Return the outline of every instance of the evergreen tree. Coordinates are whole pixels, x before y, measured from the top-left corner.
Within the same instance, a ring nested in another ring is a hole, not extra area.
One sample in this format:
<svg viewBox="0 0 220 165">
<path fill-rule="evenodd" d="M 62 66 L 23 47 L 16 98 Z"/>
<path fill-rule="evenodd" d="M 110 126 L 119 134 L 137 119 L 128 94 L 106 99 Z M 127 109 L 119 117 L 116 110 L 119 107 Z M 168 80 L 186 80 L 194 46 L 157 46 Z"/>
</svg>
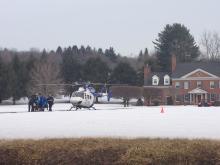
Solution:
<svg viewBox="0 0 220 165">
<path fill-rule="evenodd" d="M 120 62 L 115 68 L 113 71 L 112 75 L 111 76 L 111 80 L 113 83 L 124 84 L 134 85 L 137 84 L 137 76 L 136 72 L 128 63 Z"/>
<path fill-rule="evenodd" d="M 10 97 L 9 93 L 9 89 L 8 78 L 9 74 L 7 66 L 3 63 L 1 56 L 0 59 L 0 104 L 4 98 L 5 99 L 6 99 Z"/>
<path fill-rule="evenodd" d="M 146 47 L 145 49 L 144 56 L 147 57 L 149 57 L 148 49 Z"/>
<path fill-rule="evenodd" d="M 72 48 L 72 51 L 73 55 L 79 55 L 79 51 L 77 46 L 75 44 Z"/>
<path fill-rule="evenodd" d="M 90 46 L 87 46 L 85 50 L 86 55 L 92 55 L 92 50 Z"/>
<path fill-rule="evenodd" d="M 42 53 L 41 58 L 46 58 L 47 54 L 46 49 L 43 49 Z"/>
<path fill-rule="evenodd" d="M 59 45 L 56 51 L 56 53 L 61 55 L 62 53 L 63 52 L 61 47 Z"/>
<path fill-rule="evenodd" d="M 81 46 L 81 48 L 79 50 L 80 55 L 85 55 L 86 54 L 86 50 L 84 46 Z"/>
<path fill-rule="evenodd" d="M 110 71 L 110 70 L 105 62 L 104 62 L 99 58 L 90 58 L 85 64 L 83 67 L 83 78 L 85 81 L 98 82 L 102 83 L 106 83 L 108 79 L 108 75 Z"/>
<path fill-rule="evenodd" d="M 141 62 L 143 58 L 143 54 L 142 50 L 141 50 L 138 56 L 138 61 Z"/>
<path fill-rule="evenodd" d="M 158 34 L 158 39 L 156 39 L 156 42 L 153 42 L 157 51 L 158 61 L 160 66 L 163 71 L 171 71 L 171 56 L 172 54 L 176 55 L 177 59 L 177 62 L 186 62 L 191 61 L 198 57 L 199 55 L 199 48 L 196 44 L 194 38 L 190 33 L 188 29 L 183 25 L 176 23 L 172 25 L 166 25 L 166 26 L 162 32 Z"/>
<path fill-rule="evenodd" d="M 138 56 L 138 60 L 137 58 L 138 62 L 140 62 L 142 63 L 142 65 L 148 61 L 150 57 L 149 58 L 148 50 L 146 47 L 144 52 L 143 54 L 142 49 L 140 52 Z"/>
<path fill-rule="evenodd" d="M 137 74 L 137 85 L 142 86 L 144 85 L 144 67 L 140 67 L 142 68 L 138 69 Z"/>
<path fill-rule="evenodd" d="M 63 77 L 65 83 L 72 83 L 76 81 L 79 81 L 81 78 L 81 64 L 79 64 L 77 60 L 76 60 L 72 54 L 71 49 L 67 49 L 64 53 L 63 57 L 62 58 L 61 70 Z"/>
<path fill-rule="evenodd" d="M 110 47 L 110 48 L 105 50 L 105 56 L 109 58 L 111 61 L 115 61 L 117 57 L 115 52 L 113 48 L 114 47 Z"/>
<path fill-rule="evenodd" d="M 104 54 L 102 49 L 100 47 L 98 50 L 98 54 L 101 55 L 103 55 Z"/>
<path fill-rule="evenodd" d="M 13 104 L 15 104 L 15 101 L 26 95 L 27 80 L 26 79 L 26 71 L 24 63 L 22 63 L 19 59 L 17 55 L 15 56 L 14 56 L 11 62 L 9 73 L 10 77 L 9 83 L 11 91 L 10 92 L 11 95 L 13 100 Z"/>
</svg>

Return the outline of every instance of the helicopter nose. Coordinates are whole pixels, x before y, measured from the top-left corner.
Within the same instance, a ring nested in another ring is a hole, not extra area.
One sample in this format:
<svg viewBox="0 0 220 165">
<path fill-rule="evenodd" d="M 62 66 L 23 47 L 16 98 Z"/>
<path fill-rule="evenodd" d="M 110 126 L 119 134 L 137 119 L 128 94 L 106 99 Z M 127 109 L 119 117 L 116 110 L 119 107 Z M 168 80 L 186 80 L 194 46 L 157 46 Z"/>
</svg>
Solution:
<svg viewBox="0 0 220 165">
<path fill-rule="evenodd" d="M 70 99 L 70 103 L 75 104 L 81 104 L 82 102 L 82 98 L 78 97 L 74 97 Z"/>
</svg>

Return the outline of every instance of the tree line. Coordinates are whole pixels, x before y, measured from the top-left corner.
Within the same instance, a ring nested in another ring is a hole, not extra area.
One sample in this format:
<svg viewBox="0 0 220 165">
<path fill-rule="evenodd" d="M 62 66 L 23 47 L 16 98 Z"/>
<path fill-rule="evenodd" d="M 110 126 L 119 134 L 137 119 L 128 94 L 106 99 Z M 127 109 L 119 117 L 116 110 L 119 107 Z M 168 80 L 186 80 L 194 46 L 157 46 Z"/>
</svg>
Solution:
<svg viewBox="0 0 220 165">
<path fill-rule="evenodd" d="M 39 51 L 33 50 L 24 52 L 20 52 L 13 50 L 0 50 L 0 101 L 11 97 L 14 103 L 22 97 L 30 96 L 31 94 L 40 93 L 44 94 L 44 95 L 57 93 L 63 87 L 61 86 L 51 84 L 71 84 L 75 82 L 80 82 L 115 83 L 137 85 L 143 85 L 142 77 L 138 78 L 137 68 L 139 66 L 134 59 L 122 56 L 116 53 L 112 47 L 103 51 L 100 49 L 91 49 L 89 46 L 85 48 L 83 46 L 79 48 L 76 46 L 65 48 L 58 47 L 56 51 L 45 51 L 47 50 Z M 72 90 L 68 88 L 64 89 L 70 92 Z"/>
<path fill-rule="evenodd" d="M 147 64 L 151 67 L 152 71 L 171 71 L 170 59 L 172 54 L 175 54 L 178 62 L 189 62 L 201 60 L 213 60 L 218 61 L 220 58 L 220 40 L 217 33 L 204 32 L 201 42 L 199 47 L 190 31 L 186 26 L 178 23 L 175 23 L 171 25 L 166 25 L 162 31 L 158 34 L 158 38 L 153 42 L 155 46 L 155 51 L 150 55 L 147 48 L 139 53 L 136 57 L 126 57 L 116 53 L 113 47 L 104 50 L 100 48 L 99 49 L 81 46 L 79 47 L 75 45 L 63 48 L 59 46 L 56 50 L 46 51 L 48 50 L 39 51 L 35 49 L 31 49 L 30 51 L 20 51 L 4 49 L 0 49 L 0 102 L 5 99 L 12 97 L 14 103 L 18 98 L 29 96 L 36 92 L 40 92 L 44 94 L 56 93 L 59 88 L 56 86 L 47 86 L 42 84 L 70 84 L 77 81 L 80 82 L 87 82 L 112 83 L 133 85 L 142 86 L 144 81 L 143 72 L 143 67 Z M 65 90 L 70 91 L 70 88 L 65 88 Z"/>
</svg>

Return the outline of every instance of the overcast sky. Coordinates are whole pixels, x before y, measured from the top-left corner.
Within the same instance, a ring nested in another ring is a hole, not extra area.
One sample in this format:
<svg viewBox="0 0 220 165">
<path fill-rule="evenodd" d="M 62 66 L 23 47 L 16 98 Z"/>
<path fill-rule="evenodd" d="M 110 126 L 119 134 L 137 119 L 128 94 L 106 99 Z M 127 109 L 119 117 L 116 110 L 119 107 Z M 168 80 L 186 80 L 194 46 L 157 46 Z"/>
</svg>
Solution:
<svg viewBox="0 0 220 165">
<path fill-rule="evenodd" d="M 41 49 L 45 48 L 48 50 L 55 49 L 59 46 L 66 47 L 70 45 L 89 45 L 93 47 L 106 49 L 112 46 L 119 53 L 123 55 L 131 55 L 138 54 L 140 50 L 146 47 L 150 50 L 154 50 L 152 42 L 157 38 L 157 34 L 162 30 L 166 24 L 181 23 L 187 27 L 198 43 L 204 30 L 215 31 L 220 33 L 220 0 L 129 0 L 0 0 L 0 47 L 15 48 L 18 50 L 28 50 L 33 47 Z"/>
</svg>

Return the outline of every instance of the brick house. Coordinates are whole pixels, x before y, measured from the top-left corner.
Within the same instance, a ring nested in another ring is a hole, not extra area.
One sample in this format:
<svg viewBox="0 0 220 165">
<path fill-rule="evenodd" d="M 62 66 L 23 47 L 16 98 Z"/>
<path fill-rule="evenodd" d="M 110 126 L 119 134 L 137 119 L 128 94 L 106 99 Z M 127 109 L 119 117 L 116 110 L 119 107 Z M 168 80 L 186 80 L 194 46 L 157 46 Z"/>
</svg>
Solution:
<svg viewBox="0 0 220 165">
<path fill-rule="evenodd" d="M 144 92 L 149 91 L 153 89 L 157 89 L 159 94 L 144 100 L 150 105 L 155 98 L 159 99 L 161 104 L 168 104 L 171 98 L 173 104 L 197 104 L 202 101 L 211 102 L 220 101 L 220 62 L 200 62 L 180 63 L 176 63 L 176 58 L 173 54 L 171 62 L 172 66 L 172 73 L 160 72 L 152 72 L 148 66 L 145 66 L 144 71 Z"/>
</svg>

